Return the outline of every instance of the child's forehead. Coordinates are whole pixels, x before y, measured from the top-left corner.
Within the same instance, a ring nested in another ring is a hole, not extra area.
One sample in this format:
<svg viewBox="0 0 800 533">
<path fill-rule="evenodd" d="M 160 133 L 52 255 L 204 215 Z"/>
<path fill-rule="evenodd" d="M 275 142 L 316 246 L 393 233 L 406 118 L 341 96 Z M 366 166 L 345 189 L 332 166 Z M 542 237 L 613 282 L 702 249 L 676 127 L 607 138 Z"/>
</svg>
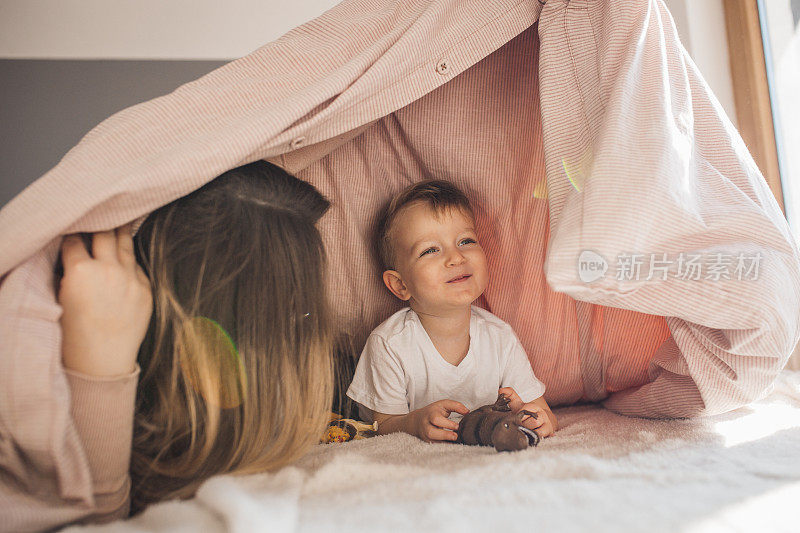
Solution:
<svg viewBox="0 0 800 533">
<path fill-rule="evenodd" d="M 460 206 L 456 205 L 434 206 L 427 202 L 421 201 L 416 201 L 402 207 L 398 212 L 395 220 L 410 224 L 414 222 L 422 222 L 429 221 L 442 222 L 446 220 L 454 220 L 459 222 L 463 219 L 464 224 L 475 225 L 472 215 Z"/>
<path fill-rule="evenodd" d="M 443 206 L 435 208 L 427 202 L 418 201 L 404 206 L 397 214 L 395 221 L 395 228 L 401 231 L 394 232 L 397 239 L 401 234 L 411 238 L 411 233 L 424 234 L 439 224 L 452 223 L 461 226 L 474 228 L 474 221 L 471 214 L 459 206 Z"/>
</svg>

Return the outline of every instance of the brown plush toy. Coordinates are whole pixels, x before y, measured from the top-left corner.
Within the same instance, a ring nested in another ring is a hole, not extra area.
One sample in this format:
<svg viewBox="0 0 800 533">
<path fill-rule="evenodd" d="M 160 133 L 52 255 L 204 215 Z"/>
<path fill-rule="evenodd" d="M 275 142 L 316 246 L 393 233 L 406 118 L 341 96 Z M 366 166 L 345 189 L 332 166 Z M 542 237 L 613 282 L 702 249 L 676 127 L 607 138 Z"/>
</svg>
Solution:
<svg viewBox="0 0 800 533">
<path fill-rule="evenodd" d="M 528 415 L 537 418 L 537 414 L 523 409 L 517 413 L 512 413 L 509 404 L 509 398 L 504 394 L 500 394 L 495 404 L 491 405 L 486 405 L 470 412 L 461 419 L 458 430 L 458 442 L 469 445 L 475 445 L 494 446 L 497 451 L 515 451 L 527 448 L 529 446 L 536 446 L 540 440 L 539 434 L 521 425 Z"/>
</svg>

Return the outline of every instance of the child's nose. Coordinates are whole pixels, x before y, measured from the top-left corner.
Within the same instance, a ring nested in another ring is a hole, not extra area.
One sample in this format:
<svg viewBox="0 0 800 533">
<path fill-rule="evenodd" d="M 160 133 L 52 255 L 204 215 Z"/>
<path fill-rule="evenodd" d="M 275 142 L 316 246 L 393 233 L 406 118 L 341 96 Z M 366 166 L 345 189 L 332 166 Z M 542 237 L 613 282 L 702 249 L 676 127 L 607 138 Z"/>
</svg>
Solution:
<svg viewBox="0 0 800 533">
<path fill-rule="evenodd" d="M 447 258 L 447 265 L 452 266 L 461 264 L 465 262 L 465 258 L 463 254 L 456 248 L 450 251 Z"/>
</svg>

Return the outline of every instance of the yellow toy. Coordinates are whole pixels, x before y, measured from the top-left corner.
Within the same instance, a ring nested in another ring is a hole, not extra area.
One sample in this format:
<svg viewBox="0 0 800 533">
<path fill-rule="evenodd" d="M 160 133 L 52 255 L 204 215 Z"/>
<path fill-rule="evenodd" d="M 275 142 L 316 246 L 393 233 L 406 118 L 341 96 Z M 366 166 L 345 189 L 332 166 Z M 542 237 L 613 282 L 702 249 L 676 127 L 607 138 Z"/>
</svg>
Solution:
<svg viewBox="0 0 800 533">
<path fill-rule="evenodd" d="M 322 443 L 329 443 L 344 442 L 352 440 L 360 440 L 377 435 L 377 423 L 369 424 L 359 421 L 351 419 L 344 419 L 336 413 L 332 413 L 330 422 L 320 441 Z"/>
</svg>

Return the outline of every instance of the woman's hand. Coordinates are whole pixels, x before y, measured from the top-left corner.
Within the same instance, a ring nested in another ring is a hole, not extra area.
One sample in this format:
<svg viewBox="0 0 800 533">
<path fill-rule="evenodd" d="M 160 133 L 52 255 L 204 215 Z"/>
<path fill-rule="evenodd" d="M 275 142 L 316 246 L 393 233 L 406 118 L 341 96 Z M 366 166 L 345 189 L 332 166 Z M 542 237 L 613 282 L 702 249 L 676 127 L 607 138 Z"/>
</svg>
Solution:
<svg viewBox="0 0 800 533">
<path fill-rule="evenodd" d="M 64 310 L 60 320 L 63 332 L 62 357 L 64 367 L 86 374 L 96 376 L 112 376 L 131 373 L 135 368 L 137 353 L 146 333 L 152 311 L 152 299 L 149 280 L 135 260 L 130 223 L 115 230 L 96 233 L 92 236 L 91 256 L 79 235 L 69 235 L 64 238 L 61 249 L 64 274 L 59 287 L 58 300 Z"/>
</svg>

